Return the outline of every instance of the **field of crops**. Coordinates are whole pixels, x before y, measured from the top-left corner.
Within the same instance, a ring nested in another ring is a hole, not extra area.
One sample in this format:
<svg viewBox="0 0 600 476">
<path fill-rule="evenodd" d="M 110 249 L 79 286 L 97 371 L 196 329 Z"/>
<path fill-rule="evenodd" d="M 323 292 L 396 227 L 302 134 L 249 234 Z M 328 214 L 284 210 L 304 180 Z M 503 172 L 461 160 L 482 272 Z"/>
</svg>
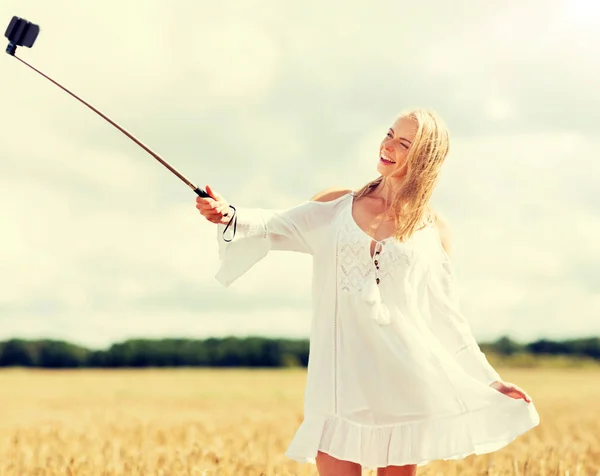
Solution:
<svg viewBox="0 0 600 476">
<path fill-rule="evenodd" d="M 208 369 L 48 371 L 0 370 L 0 476 L 55 475 L 67 476 L 162 475 L 317 475 L 314 465 L 302 465 L 286 458 L 284 452 L 302 418 L 302 403 L 305 378 L 305 370 L 212 370 Z M 577 476 L 600 475 L 600 371 L 596 369 L 499 369 L 504 379 L 521 385 L 533 398 L 541 416 L 540 425 L 501 450 L 488 455 L 472 456 L 460 461 L 437 461 L 419 469 L 418 476 L 431 475 L 562 475 Z"/>
</svg>

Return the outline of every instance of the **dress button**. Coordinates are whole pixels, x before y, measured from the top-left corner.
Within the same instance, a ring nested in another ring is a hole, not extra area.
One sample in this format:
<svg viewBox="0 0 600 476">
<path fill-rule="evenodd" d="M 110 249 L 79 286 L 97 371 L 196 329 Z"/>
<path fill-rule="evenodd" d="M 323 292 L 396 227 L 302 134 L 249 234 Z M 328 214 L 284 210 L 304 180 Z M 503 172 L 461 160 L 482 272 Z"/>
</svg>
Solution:
<svg viewBox="0 0 600 476">
<path fill-rule="evenodd" d="M 378 276 L 376 279 L 376 283 L 379 284 L 380 283 L 380 279 Z"/>
</svg>

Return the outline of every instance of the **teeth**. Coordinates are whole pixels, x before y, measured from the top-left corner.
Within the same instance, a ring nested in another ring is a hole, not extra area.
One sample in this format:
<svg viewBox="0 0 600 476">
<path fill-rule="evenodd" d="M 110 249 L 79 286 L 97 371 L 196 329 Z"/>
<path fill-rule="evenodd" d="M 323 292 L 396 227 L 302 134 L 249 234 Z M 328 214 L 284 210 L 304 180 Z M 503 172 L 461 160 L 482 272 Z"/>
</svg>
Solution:
<svg viewBox="0 0 600 476">
<path fill-rule="evenodd" d="M 396 162 L 383 155 L 380 157 L 385 161 L 392 163 L 394 163 Z"/>
</svg>

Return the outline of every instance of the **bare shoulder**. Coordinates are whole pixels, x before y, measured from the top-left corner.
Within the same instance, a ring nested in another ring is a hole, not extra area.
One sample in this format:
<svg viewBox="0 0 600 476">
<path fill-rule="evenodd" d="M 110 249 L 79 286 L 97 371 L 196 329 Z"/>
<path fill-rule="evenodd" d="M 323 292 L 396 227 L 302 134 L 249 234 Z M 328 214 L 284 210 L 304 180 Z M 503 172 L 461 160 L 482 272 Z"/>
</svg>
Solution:
<svg viewBox="0 0 600 476">
<path fill-rule="evenodd" d="M 339 187 L 330 187 L 318 193 L 311 198 L 312 201 L 327 202 L 335 200 L 352 191 L 353 190 L 345 188 Z"/>
<path fill-rule="evenodd" d="M 451 250 L 452 246 L 452 231 L 448 219 L 444 216 L 438 211 L 435 211 L 435 224 L 439 234 L 442 245 L 448 255 L 450 255 Z"/>
</svg>

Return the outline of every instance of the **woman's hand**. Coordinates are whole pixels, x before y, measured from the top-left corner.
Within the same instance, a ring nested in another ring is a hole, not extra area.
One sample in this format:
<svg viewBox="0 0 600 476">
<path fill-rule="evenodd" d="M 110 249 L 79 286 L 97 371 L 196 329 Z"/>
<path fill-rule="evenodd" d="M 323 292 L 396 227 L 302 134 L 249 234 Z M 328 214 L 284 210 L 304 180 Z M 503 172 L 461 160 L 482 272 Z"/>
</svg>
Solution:
<svg viewBox="0 0 600 476">
<path fill-rule="evenodd" d="M 500 381 L 496 381 L 492 383 L 491 382 L 490 386 L 500 392 L 512 398 L 517 399 L 521 398 L 528 402 L 531 402 L 531 397 L 522 389 L 516 385 L 509 382 Z"/>
<path fill-rule="evenodd" d="M 231 210 L 226 200 L 217 193 L 213 191 L 211 187 L 207 184 L 206 191 L 211 197 L 196 197 L 196 207 L 205 218 L 209 221 L 216 224 L 227 224 L 231 218 Z"/>
</svg>

